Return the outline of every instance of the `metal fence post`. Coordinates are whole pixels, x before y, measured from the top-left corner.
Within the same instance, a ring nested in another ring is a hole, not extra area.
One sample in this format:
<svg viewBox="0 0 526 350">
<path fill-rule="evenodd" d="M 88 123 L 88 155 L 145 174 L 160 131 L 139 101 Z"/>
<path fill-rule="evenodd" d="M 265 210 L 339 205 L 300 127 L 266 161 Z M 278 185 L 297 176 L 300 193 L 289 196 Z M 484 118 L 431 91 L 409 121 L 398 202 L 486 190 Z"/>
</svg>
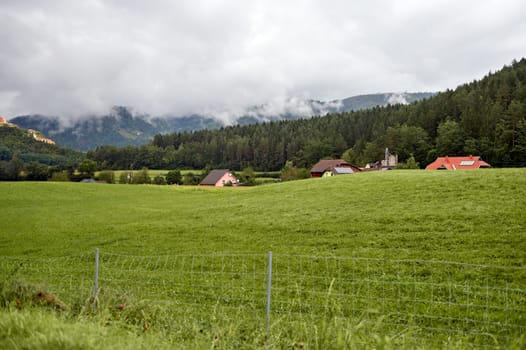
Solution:
<svg viewBox="0 0 526 350">
<path fill-rule="evenodd" d="M 270 309 L 271 297 L 272 275 L 272 251 L 269 251 L 268 258 L 268 268 L 267 287 L 267 291 L 266 312 L 266 320 L 267 332 L 270 332 Z"/>
<path fill-rule="evenodd" d="M 96 248 L 95 253 L 95 266 L 94 285 L 94 293 L 93 298 L 94 296 L 94 301 L 93 306 L 95 310 L 97 307 L 97 300 L 98 288 L 99 268 L 99 250 L 100 249 Z"/>
</svg>

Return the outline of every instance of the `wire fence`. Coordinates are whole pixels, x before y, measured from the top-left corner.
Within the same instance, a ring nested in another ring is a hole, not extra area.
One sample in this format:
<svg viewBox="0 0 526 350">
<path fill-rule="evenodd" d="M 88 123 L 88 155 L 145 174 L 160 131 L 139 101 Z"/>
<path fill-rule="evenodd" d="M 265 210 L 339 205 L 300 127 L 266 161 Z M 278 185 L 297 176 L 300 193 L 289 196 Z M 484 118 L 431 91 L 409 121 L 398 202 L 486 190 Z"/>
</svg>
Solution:
<svg viewBox="0 0 526 350">
<path fill-rule="evenodd" d="M 429 337 L 439 334 L 449 337 L 470 336 L 483 342 L 484 337 L 490 337 L 502 344 L 526 332 L 526 267 L 470 264 L 444 261 L 404 260 L 347 257 L 252 254 L 204 254 L 153 256 L 132 256 L 104 252 L 100 254 L 96 270 L 94 253 L 48 259 L 0 258 L 0 269 L 6 278 L 22 277 L 27 281 L 44 285 L 68 304 L 88 300 L 96 293 L 109 290 L 166 305 L 205 309 L 218 305 L 225 310 L 231 308 L 268 322 L 283 316 L 299 320 L 311 320 L 329 318 L 359 319 L 363 322 L 376 322 L 381 318 L 383 329 L 391 335 L 409 327 L 415 327 L 422 336 Z"/>
</svg>

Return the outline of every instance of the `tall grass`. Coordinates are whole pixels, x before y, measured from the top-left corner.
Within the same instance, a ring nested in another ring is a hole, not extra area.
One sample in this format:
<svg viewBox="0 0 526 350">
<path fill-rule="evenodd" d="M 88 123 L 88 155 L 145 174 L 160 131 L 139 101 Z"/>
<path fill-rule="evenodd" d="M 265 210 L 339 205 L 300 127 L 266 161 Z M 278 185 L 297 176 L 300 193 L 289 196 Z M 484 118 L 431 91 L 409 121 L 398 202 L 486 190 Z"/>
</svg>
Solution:
<svg viewBox="0 0 526 350">
<path fill-rule="evenodd" d="M 150 300 L 140 300 L 128 298 L 123 302 L 121 295 L 102 295 L 97 311 L 89 303 L 64 311 L 57 311 L 46 306 L 28 305 L 18 309 L 11 305 L 0 310 L 0 346 L 4 349 L 231 349 L 450 349 L 479 349 L 492 348 L 522 349 L 526 344 L 524 333 L 503 344 L 489 333 L 484 342 L 473 342 L 474 338 L 469 335 L 462 335 L 450 337 L 430 337 L 422 332 L 417 324 L 410 324 L 395 334 L 385 333 L 389 326 L 380 314 L 373 322 L 361 315 L 352 319 L 340 318 L 331 312 L 309 318 L 298 318 L 293 315 L 283 315 L 274 317 L 269 330 L 262 327 L 260 319 L 248 315 L 241 309 L 225 309 L 218 305 L 202 309 L 190 308 L 183 305 L 167 307 Z M 334 302 L 331 308 L 339 308 Z M 326 300 L 331 303 L 329 293 Z"/>
</svg>

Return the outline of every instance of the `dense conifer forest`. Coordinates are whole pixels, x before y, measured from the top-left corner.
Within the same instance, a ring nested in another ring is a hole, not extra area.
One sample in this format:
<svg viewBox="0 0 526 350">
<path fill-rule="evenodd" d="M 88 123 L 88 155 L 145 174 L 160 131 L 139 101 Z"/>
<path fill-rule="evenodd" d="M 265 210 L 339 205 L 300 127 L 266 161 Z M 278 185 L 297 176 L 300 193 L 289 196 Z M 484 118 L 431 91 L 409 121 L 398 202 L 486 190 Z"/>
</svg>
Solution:
<svg viewBox="0 0 526 350">
<path fill-rule="evenodd" d="M 407 105 L 393 105 L 354 112 L 334 114 L 298 120 L 270 122 L 254 125 L 225 127 L 220 129 L 157 135 L 150 144 L 138 147 L 124 147 L 104 146 L 88 153 L 88 157 L 96 161 L 100 168 L 118 169 L 163 168 L 229 168 L 238 170 L 249 166 L 257 170 L 268 171 L 282 169 L 287 161 L 292 161 L 296 167 L 308 167 L 323 158 L 344 158 L 359 166 L 382 158 L 385 147 L 398 154 L 400 162 L 415 161 L 422 167 L 439 156 L 478 155 L 495 167 L 526 167 L 526 59 L 523 58 L 495 73 L 490 73 L 482 79 L 440 93 L 426 100 Z"/>
</svg>

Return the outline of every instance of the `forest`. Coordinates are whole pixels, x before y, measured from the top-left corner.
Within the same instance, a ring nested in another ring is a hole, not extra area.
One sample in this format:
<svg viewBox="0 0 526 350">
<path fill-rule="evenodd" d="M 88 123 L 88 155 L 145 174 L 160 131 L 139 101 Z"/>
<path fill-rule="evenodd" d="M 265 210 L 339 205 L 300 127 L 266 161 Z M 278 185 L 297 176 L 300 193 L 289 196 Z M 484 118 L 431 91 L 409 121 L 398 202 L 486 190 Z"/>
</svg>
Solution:
<svg viewBox="0 0 526 350">
<path fill-rule="evenodd" d="M 65 172 L 72 175 L 85 157 L 83 153 L 66 148 L 58 145 L 41 142 L 34 139 L 31 133 L 24 129 L 14 126 L 0 126 L 0 180 L 46 180 L 55 173 L 60 173 Z"/>
<path fill-rule="evenodd" d="M 102 146 L 86 154 L 88 158 L 95 161 L 100 169 L 179 169 L 227 168 L 238 170 L 249 167 L 259 171 L 273 171 L 282 169 L 288 160 L 298 167 L 309 167 L 321 159 L 343 158 L 358 166 L 381 159 L 387 146 L 391 152 L 398 154 L 400 162 L 424 167 L 438 156 L 478 155 L 495 167 L 526 167 L 526 59 L 522 58 L 494 73 L 488 73 L 483 79 L 464 84 L 453 90 L 447 90 L 425 100 L 407 105 L 392 105 L 353 112 L 333 114 L 291 121 L 278 121 L 252 125 L 223 127 L 219 129 L 156 135 L 151 143 L 137 147 Z"/>
</svg>

